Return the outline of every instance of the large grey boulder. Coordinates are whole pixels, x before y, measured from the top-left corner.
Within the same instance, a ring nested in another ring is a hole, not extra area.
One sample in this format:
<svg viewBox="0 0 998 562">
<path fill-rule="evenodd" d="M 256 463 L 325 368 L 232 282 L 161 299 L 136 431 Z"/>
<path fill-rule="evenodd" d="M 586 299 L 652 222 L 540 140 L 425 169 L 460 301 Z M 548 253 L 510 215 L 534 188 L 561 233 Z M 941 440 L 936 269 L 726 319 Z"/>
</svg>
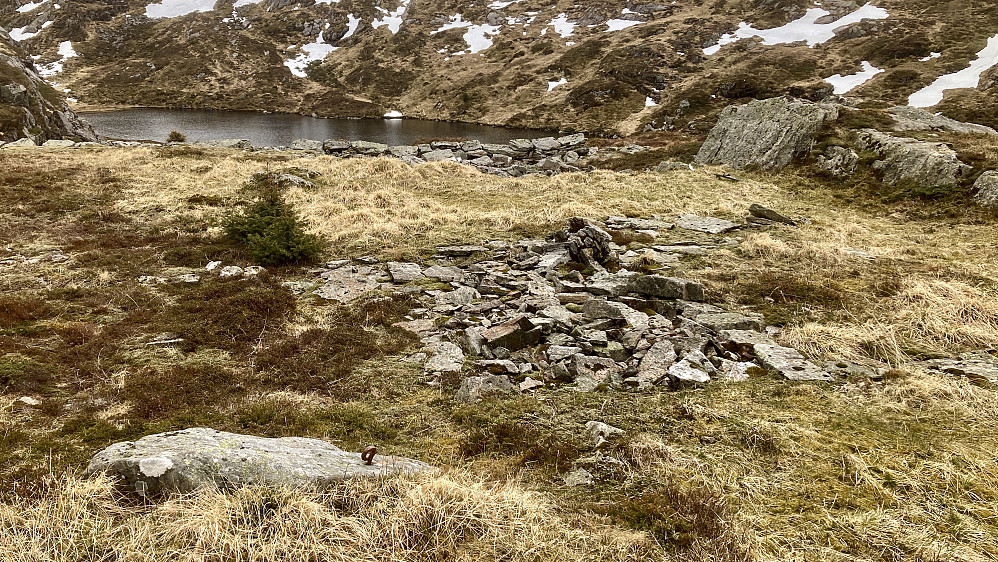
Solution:
<svg viewBox="0 0 998 562">
<path fill-rule="evenodd" d="M 417 461 L 393 456 L 375 456 L 371 465 L 365 463 L 360 454 L 344 451 L 325 441 L 301 437 L 267 438 L 222 432 L 207 428 L 192 428 L 180 431 L 150 435 L 135 441 L 117 443 L 96 454 L 86 469 L 86 475 L 106 473 L 118 478 L 129 488 L 143 495 L 177 492 L 185 493 L 204 488 L 230 488 L 247 485 L 288 486 L 298 488 L 319 489 L 345 479 L 375 477 L 398 473 L 411 473 L 430 469 L 430 465 Z"/>
<path fill-rule="evenodd" d="M 976 191 L 975 198 L 978 204 L 987 208 L 998 210 L 998 170 L 991 170 L 983 173 L 977 180 L 974 185 Z"/>
<path fill-rule="evenodd" d="M 995 135 L 998 136 L 998 131 L 988 126 L 958 121 L 941 115 L 937 115 L 923 109 L 909 106 L 899 106 L 888 109 L 888 111 L 894 121 L 893 130 L 898 131 L 924 130 Z"/>
<path fill-rule="evenodd" d="M 695 162 L 699 164 L 724 164 L 737 168 L 753 165 L 765 170 L 778 170 L 788 165 L 796 155 L 809 152 L 813 145 L 815 133 L 827 122 L 838 118 L 838 107 L 828 104 L 819 104 L 788 97 L 754 101 L 742 106 L 728 106 L 721 114 L 718 122 L 697 154 Z"/>
<path fill-rule="evenodd" d="M 379 156 L 388 152 L 388 144 L 366 141 L 353 141 L 349 144 L 353 150 L 359 154 L 373 156 Z"/>
<path fill-rule="evenodd" d="M 895 185 L 902 181 L 925 187 L 954 186 L 973 169 L 959 160 L 955 152 L 947 144 L 921 141 L 904 137 L 896 137 L 871 129 L 864 129 L 859 132 L 857 141 L 860 149 L 873 151 L 881 158 L 872 164 L 873 168 L 881 172 L 885 183 Z"/>
<path fill-rule="evenodd" d="M 778 345 L 762 344 L 755 344 L 754 349 L 760 363 L 764 368 L 777 373 L 787 379 L 797 381 L 831 381 L 833 377 L 806 359 L 795 349 Z"/>
<path fill-rule="evenodd" d="M 294 139 L 288 147 L 293 150 L 310 151 L 320 152 L 323 151 L 323 142 L 309 139 Z"/>
<path fill-rule="evenodd" d="M 823 155 L 819 155 L 816 159 L 816 165 L 821 169 L 831 174 L 836 177 L 842 178 L 853 174 L 856 170 L 860 159 L 858 154 L 854 150 L 847 148 L 833 145 L 826 148 Z"/>
</svg>

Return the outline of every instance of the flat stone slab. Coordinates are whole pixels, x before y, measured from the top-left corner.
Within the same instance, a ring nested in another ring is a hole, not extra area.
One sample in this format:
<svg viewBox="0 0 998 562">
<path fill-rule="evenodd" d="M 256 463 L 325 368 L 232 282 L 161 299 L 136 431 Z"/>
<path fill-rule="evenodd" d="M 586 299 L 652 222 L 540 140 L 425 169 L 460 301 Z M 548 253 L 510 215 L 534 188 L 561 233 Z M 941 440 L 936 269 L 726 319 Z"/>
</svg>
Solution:
<svg viewBox="0 0 998 562">
<path fill-rule="evenodd" d="M 712 217 L 702 217 L 692 214 L 680 215 L 676 220 L 676 226 L 683 229 L 717 235 L 733 230 L 739 227 L 738 223 Z"/>
<path fill-rule="evenodd" d="M 929 360 L 928 364 L 931 368 L 954 375 L 965 376 L 976 382 L 981 382 L 985 381 L 994 384 L 998 384 L 998 359 L 991 360 L 977 359 L 966 359 L 964 360 L 954 359 Z"/>
<path fill-rule="evenodd" d="M 763 368 L 773 371 L 790 380 L 801 381 L 832 381 L 832 376 L 804 358 L 796 349 L 777 345 L 757 344 L 753 347 Z"/>
<path fill-rule="evenodd" d="M 371 465 L 367 465 L 358 453 L 344 451 L 325 441 L 301 437 L 267 438 L 222 432 L 207 428 L 193 428 L 180 431 L 150 435 L 135 441 L 117 443 L 94 455 L 86 470 L 88 476 L 104 473 L 117 477 L 130 489 L 144 496 L 175 492 L 186 493 L 205 488 L 231 488 L 248 485 L 287 486 L 298 488 L 320 489 L 346 479 L 379 477 L 397 473 L 413 473 L 431 469 L 430 465 L 406 458 L 376 455 Z"/>
<path fill-rule="evenodd" d="M 346 303 L 352 302 L 367 293 L 379 289 L 381 284 L 368 276 L 362 274 L 335 270 L 322 274 L 327 283 L 316 290 L 315 294 L 321 298 Z"/>
</svg>

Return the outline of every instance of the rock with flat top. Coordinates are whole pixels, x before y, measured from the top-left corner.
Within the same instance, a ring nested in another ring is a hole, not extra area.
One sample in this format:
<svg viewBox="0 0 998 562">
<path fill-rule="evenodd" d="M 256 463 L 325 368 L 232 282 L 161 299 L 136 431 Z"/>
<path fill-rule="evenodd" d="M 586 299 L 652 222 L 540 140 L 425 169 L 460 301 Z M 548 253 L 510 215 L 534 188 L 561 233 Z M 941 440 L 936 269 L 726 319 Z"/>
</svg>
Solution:
<svg viewBox="0 0 998 562">
<path fill-rule="evenodd" d="M 898 131 L 940 131 L 977 134 L 998 135 L 998 131 L 990 127 L 978 124 L 961 122 L 944 116 L 932 113 L 924 109 L 907 106 L 899 106 L 887 109 L 894 121 L 893 130 Z"/>
<path fill-rule="evenodd" d="M 735 229 L 739 227 L 738 223 L 712 217 L 702 217 L 692 214 L 678 216 L 675 224 L 680 228 L 693 231 L 711 234 L 721 234 Z"/>
<path fill-rule="evenodd" d="M 832 381 L 832 376 L 807 360 L 795 349 L 778 345 L 758 344 L 753 347 L 760 363 L 767 370 L 773 371 L 790 380 L 799 381 Z"/>
<path fill-rule="evenodd" d="M 757 100 L 741 106 L 728 106 L 720 115 L 718 123 L 712 130 L 696 156 L 695 162 L 699 164 L 723 164 L 738 168 L 754 166 L 764 170 L 778 170 L 788 166 L 796 156 L 808 153 L 813 146 L 815 135 L 826 122 L 835 120 L 840 112 L 835 105 L 814 103 L 789 97 L 779 97 L 763 100 Z"/>
<path fill-rule="evenodd" d="M 399 457 L 376 455 L 371 465 L 365 464 L 359 453 L 344 451 L 325 441 L 299 437 L 267 438 L 223 432 L 207 428 L 193 428 L 180 431 L 150 435 L 135 441 L 117 443 L 94 455 L 86 470 L 88 476 L 105 473 L 117 478 L 130 490 L 144 496 L 176 492 L 187 493 L 204 488 L 226 489 L 249 485 L 284 486 L 295 488 L 320 489 L 346 479 L 379 477 L 397 473 L 414 473 L 432 468 L 425 463 Z"/>
<path fill-rule="evenodd" d="M 905 137 L 896 137 L 871 129 L 864 129 L 859 132 L 857 143 L 860 148 L 877 154 L 879 158 L 870 166 L 882 174 L 883 181 L 891 186 L 903 182 L 923 187 L 947 187 L 956 185 L 971 172 L 972 168 L 959 160 L 955 151 L 946 144 L 922 141 Z"/>
<path fill-rule="evenodd" d="M 464 380 L 455 397 L 455 400 L 460 403 L 472 404 L 487 398 L 513 393 L 518 390 L 518 387 L 514 386 L 507 375 L 496 375 L 491 374 L 483 376 L 469 377 Z"/>
</svg>

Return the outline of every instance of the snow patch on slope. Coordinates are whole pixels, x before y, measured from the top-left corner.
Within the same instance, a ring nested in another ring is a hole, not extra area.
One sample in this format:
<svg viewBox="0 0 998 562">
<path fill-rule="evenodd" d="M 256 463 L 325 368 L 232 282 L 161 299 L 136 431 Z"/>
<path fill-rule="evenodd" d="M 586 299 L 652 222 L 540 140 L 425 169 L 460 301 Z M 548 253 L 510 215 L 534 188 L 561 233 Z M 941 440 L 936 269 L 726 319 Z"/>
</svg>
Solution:
<svg viewBox="0 0 998 562">
<path fill-rule="evenodd" d="M 59 43 L 58 54 L 62 57 L 58 60 L 38 67 L 38 72 L 41 77 L 50 77 L 62 72 L 64 63 L 67 59 L 76 57 L 78 55 L 72 45 L 71 41 L 66 41 Z"/>
<path fill-rule="evenodd" d="M 387 9 L 380 7 L 376 8 L 386 15 L 380 19 L 376 19 L 372 21 L 372 27 L 376 29 L 382 26 L 387 26 L 393 35 L 397 34 L 403 22 L 403 16 L 411 0 L 402 0 L 400 6 L 394 11 L 390 13 Z"/>
<path fill-rule="evenodd" d="M 844 94 L 860 86 L 868 81 L 878 74 L 884 72 L 884 69 L 879 69 L 875 67 L 867 61 L 863 61 L 862 66 L 863 70 L 857 74 L 847 75 L 836 74 L 824 79 L 828 82 L 833 85 L 833 93 L 837 95 Z"/>
<path fill-rule="evenodd" d="M 43 30 L 52 25 L 53 21 L 47 21 L 40 26 L 36 32 L 25 32 L 28 26 L 26 26 L 19 28 L 14 28 L 10 30 L 9 34 L 12 39 L 19 42 L 30 39 L 38 35 Z"/>
<path fill-rule="evenodd" d="M 213 9 L 216 0 L 161 0 L 161 2 L 147 5 L 145 9 L 145 15 L 150 18 L 170 18 L 177 17 L 197 12 L 207 12 Z"/>
<path fill-rule="evenodd" d="M 308 64 L 314 61 L 320 61 L 324 60 L 326 56 L 338 48 L 325 42 L 321 32 L 316 41 L 302 46 L 300 50 L 304 51 L 296 57 L 285 61 L 285 66 L 296 76 L 303 78 L 307 76 L 305 69 Z M 325 24 L 328 30 L 329 24 Z"/>
<path fill-rule="evenodd" d="M 763 30 L 757 29 L 745 22 L 741 22 L 738 29 L 734 33 L 724 34 L 716 45 L 702 49 L 705 55 L 713 55 L 725 45 L 747 38 L 760 37 L 765 45 L 773 45 L 806 41 L 810 47 L 827 42 L 835 36 L 835 30 L 839 27 L 856 23 L 864 19 L 885 19 L 890 15 L 886 10 L 869 3 L 831 23 L 821 24 L 815 22 L 831 13 L 821 8 L 812 8 L 807 10 L 804 16 L 781 27 Z"/>
<path fill-rule="evenodd" d="M 957 72 L 939 77 L 933 83 L 910 96 L 908 101 L 909 105 L 922 108 L 934 106 L 942 101 L 946 90 L 964 88 L 977 88 L 982 73 L 998 64 L 998 33 L 995 36 L 989 39 L 986 47 L 977 53 L 977 58 L 970 62 L 970 66 Z"/>
<path fill-rule="evenodd" d="M 487 49 L 493 45 L 492 36 L 496 35 L 501 31 L 502 27 L 485 24 L 477 25 L 462 19 L 462 14 L 458 14 L 450 17 L 450 21 L 430 33 L 432 35 L 455 28 L 468 28 L 462 37 L 469 47 L 466 51 L 454 53 L 454 55 L 469 54 L 474 54 Z"/>
<path fill-rule="evenodd" d="M 36 9 L 45 3 L 45 0 L 37 2 L 31 2 L 27 4 L 20 6 L 16 11 L 20 13 L 26 13 L 32 11 Z"/>
</svg>

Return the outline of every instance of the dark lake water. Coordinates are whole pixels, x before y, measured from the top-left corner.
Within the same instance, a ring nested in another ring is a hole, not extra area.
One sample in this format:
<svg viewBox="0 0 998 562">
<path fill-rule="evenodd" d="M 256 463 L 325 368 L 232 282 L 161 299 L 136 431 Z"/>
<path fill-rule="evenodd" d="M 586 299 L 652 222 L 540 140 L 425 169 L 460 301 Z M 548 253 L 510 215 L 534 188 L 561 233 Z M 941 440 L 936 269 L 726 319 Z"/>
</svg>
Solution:
<svg viewBox="0 0 998 562">
<path fill-rule="evenodd" d="M 283 114 L 267 114 L 251 112 L 156 109 L 126 109 L 113 111 L 81 114 L 101 135 L 113 139 L 164 141 L 173 129 L 186 135 L 189 142 L 224 139 L 248 139 L 255 146 L 283 146 L 298 138 L 317 140 L 335 139 L 376 141 L 392 145 L 408 145 L 420 138 L 468 138 L 487 143 L 504 143 L 515 138 L 537 138 L 557 135 L 552 132 L 497 127 L 449 122 L 409 119 L 319 119 L 307 116 Z"/>
</svg>

